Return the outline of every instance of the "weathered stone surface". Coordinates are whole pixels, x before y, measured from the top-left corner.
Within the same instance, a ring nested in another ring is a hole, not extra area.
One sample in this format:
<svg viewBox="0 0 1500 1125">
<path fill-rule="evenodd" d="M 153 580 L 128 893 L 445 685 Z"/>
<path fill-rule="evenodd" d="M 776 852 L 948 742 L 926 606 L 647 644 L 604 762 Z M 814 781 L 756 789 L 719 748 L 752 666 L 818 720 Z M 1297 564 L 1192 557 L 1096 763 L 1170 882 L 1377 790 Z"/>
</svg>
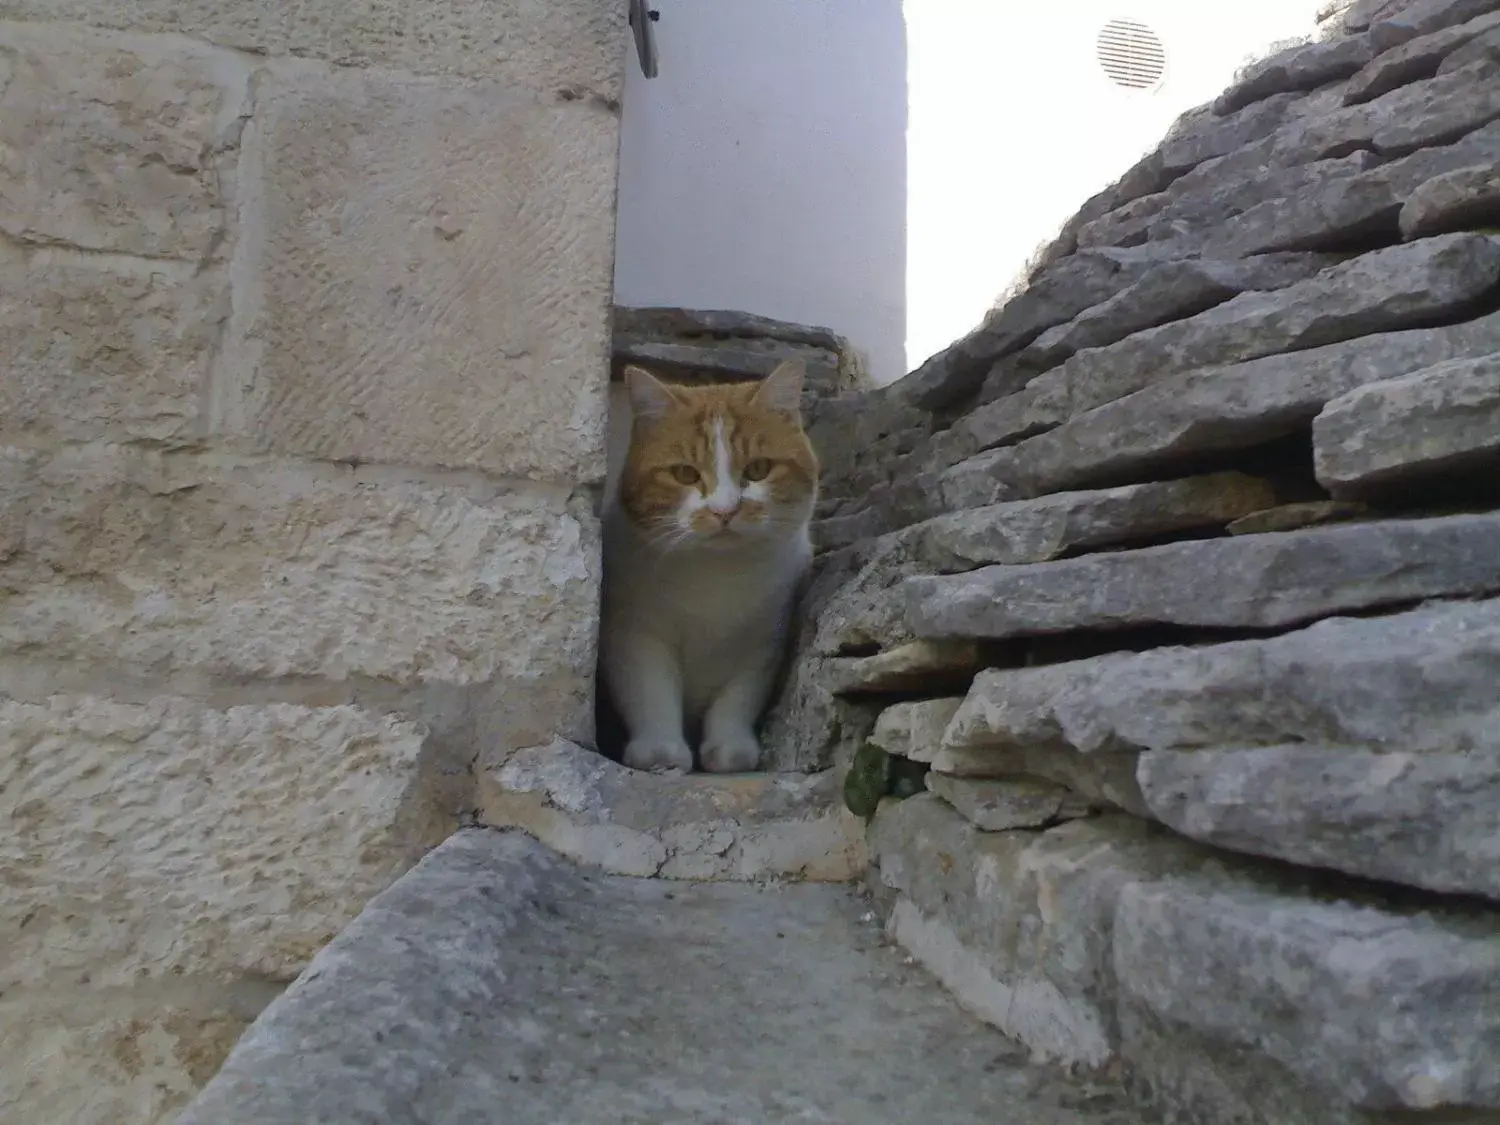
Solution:
<svg viewBox="0 0 1500 1125">
<path fill-rule="evenodd" d="M 1354 337 L 1416 325 L 1469 307 L 1500 281 L 1500 240 L 1469 234 L 1453 234 L 1380 250 L 1325 270 L 1313 278 L 1272 292 L 1247 292 L 1188 319 L 1145 330 L 1109 346 L 1080 352 L 1058 367 L 1039 376 L 1021 392 L 986 406 L 983 420 L 968 420 L 983 445 L 997 445 L 1059 424 L 1070 417 L 1128 395 L 1177 372 L 1315 347 Z"/>
<path fill-rule="evenodd" d="M 828 688 L 829 677 L 823 668 L 824 658 L 804 649 L 793 662 L 785 687 L 766 717 L 762 733 L 763 769 L 786 772 L 807 772 L 821 770 L 847 762 L 857 748 L 865 743 L 880 705 L 872 699 L 837 695 Z"/>
<path fill-rule="evenodd" d="M 349 66 L 378 65 L 420 73 L 449 73 L 495 81 L 543 96 L 618 100 L 623 81 L 624 49 L 628 36 L 624 0 L 559 0 L 539 7 L 517 0 L 486 4 L 475 0 L 443 0 L 420 12 L 394 0 L 368 0 L 304 3 L 294 17 L 280 5 L 232 0 L 128 0 L 101 6 L 93 0 L 2 0 L 0 20 L 69 21 L 126 31 L 177 34 L 260 55 L 306 55 Z"/>
<path fill-rule="evenodd" d="M 1269 96 L 1228 116 L 1213 113 L 1205 107 L 1190 111 L 1177 121 L 1159 147 L 1158 152 L 1163 171 L 1174 178 L 1210 160 L 1227 154 L 1245 145 L 1264 138 L 1286 122 L 1299 95 L 1288 92 Z M 1145 196 L 1131 202 L 1139 203 L 1154 196 Z"/>
<path fill-rule="evenodd" d="M 895 588 L 905 576 L 925 570 L 917 551 L 919 545 L 909 529 L 880 536 L 871 543 L 858 569 L 835 580 L 827 597 L 817 605 L 808 605 L 805 611 L 814 623 L 813 651 L 831 656 L 892 647 L 912 638 L 904 629 L 902 609 Z"/>
<path fill-rule="evenodd" d="M 1145 823 L 1123 815 L 1071 821 L 1047 831 L 991 833 L 978 830 L 934 794 L 925 794 L 881 807 L 869 836 L 882 883 L 902 894 L 889 924 L 892 935 L 947 986 L 964 1006 L 1025 1044 L 1035 1055 L 1090 1066 L 1102 1066 L 1116 1056 L 1111 930 L 1117 900 L 1124 886 L 1197 865 L 1200 851 L 1188 842 L 1168 838 Z"/>
<path fill-rule="evenodd" d="M 1500 1044 L 1500 928 L 1492 916 L 1470 919 L 1434 913 L 1412 916 L 1346 902 L 1310 900 L 1238 879 L 1201 875 L 1128 884 L 1119 891 L 1113 922 L 1113 961 L 1123 1005 L 1242 1052 L 1267 1054 L 1308 1085 L 1359 1109 L 1378 1111 L 1493 1108 L 1500 1103 L 1500 1072 L 1492 1065 Z"/>
<path fill-rule="evenodd" d="M 1354 76 L 1346 86 L 1344 100 L 1347 105 L 1365 102 L 1411 82 L 1431 77 L 1437 73 L 1440 65 L 1454 50 L 1489 30 L 1500 26 L 1500 13 L 1490 12 L 1467 22 L 1412 39 L 1393 49 L 1380 54 Z"/>
<path fill-rule="evenodd" d="M 1178 375 L 1074 418 L 1055 430 L 983 456 L 997 458 L 1002 454 L 1012 487 L 1030 495 L 1131 474 L 1160 471 L 1164 466 L 1205 453 L 1242 449 L 1301 431 L 1333 399 L 1361 385 L 1397 377 L 1447 360 L 1478 357 L 1500 351 L 1500 313 L 1456 325 L 1373 335 L 1315 349 Z"/>
<path fill-rule="evenodd" d="M 479 817 L 489 827 L 521 829 L 568 858 L 613 874 L 694 880 L 754 880 L 778 876 L 843 882 L 856 876 L 865 862 L 862 824 L 841 807 L 836 777 L 827 772 L 810 776 L 757 774 L 738 777 L 651 774 L 632 770 L 562 739 L 547 745 L 481 756 L 479 767 Z"/>
<path fill-rule="evenodd" d="M 0 241 L 0 354 L 0 429 L 12 440 L 192 441 L 202 429 L 200 412 L 215 345 L 229 312 L 227 280 L 221 270 L 196 271 L 190 264 L 49 248 L 24 250 Z"/>
<path fill-rule="evenodd" d="M 1403 203 L 1399 216 L 1399 226 L 1404 237 L 1411 239 L 1467 228 L 1489 227 L 1500 224 L 1500 158 L 1435 176 L 1418 187 Z"/>
<path fill-rule="evenodd" d="M 1032 744 L 1018 747 L 956 747 L 945 744 L 932 755 L 930 772 L 964 778 L 989 779 L 1025 776 L 1061 785 L 1092 806 L 1120 809 L 1146 820 L 1154 818 L 1140 790 L 1136 774 L 1138 754 L 1132 752 L 1110 753 L 1081 753 L 1056 742 Z"/>
<path fill-rule="evenodd" d="M 1456 49 L 1443 60 L 1438 69 L 1438 74 L 1445 74 L 1461 69 L 1481 60 L 1500 61 L 1500 28 L 1491 28 Z"/>
<path fill-rule="evenodd" d="M 1420 0 L 1389 10 L 1371 24 L 1369 31 L 1371 41 L 1377 52 L 1384 52 L 1415 39 L 1490 13 L 1495 10 L 1495 0 Z"/>
<path fill-rule="evenodd" d="M 892 393 L 909 403 L 930 410 L 939 410 L 959 403 L 977 390 L 993 361 L 1024 346 L 1046 329 L 1069 320 L 1085 309 L 1112 296 L 1136 282 L 1159 263 L 1177 255 L 1152 249 L 1135 249 L 1101 249 L 1081 251 L 1048 268 L 1019 293 L 992 312 L 983 324 L 892 386 Z"/>
<path fill-rule="evenodd" d="M 371 469 L 279 466 L 191 454 L 162 455 L 111 447 L 71 449 L 54 455 L 13 451 L 0 460 L 0 527 L 19 528 L 0 562 L 0 651 L 156 676 L 195 671 L 228 676 L 303 677 L 505 686 L 495 706 L 509 713 L 518 745 L 530 745 L 583 721 L 591 694 L 598 567 L 594 519 L 584 502 L 539 489 L 506 491 L 482 482 L 443 485 L 401 480 Z"/>
<path fill-rule="evenodd" d="M 1077 351 L 1111 344 L 1133 333 L 1202 312 L 1242 292 L 1273 290 L 1305 280 L 1332 262 L 1315 255 L 1276 255 L 1238 261 L 1186 260 L 1163 263 L 1145 275 L 1140 281 L 1063 325 L 1047 330 L 1021 353 L 1021 360 L 1040 369 L 1056 365 Z"/>
<path fill-rule="evenodd" d="M 1137 769 L 1142 792 L 1155 817 L 1188 837 L 1236 851 L 1437 891 L 1500 897 L 1500 743 L 1477 752 L 1439 753 L 1380 752 L 1354 747 L 1309 744 L 1142 753 Z"/>
<path fill-rule="evenodd" d="M 964 690 L 976 670 L 984 666 L 984 646 L 970 641 L 914 641 L 868 657 L 846 657 L 827 660 L 824 664 L 828 688 L 836 694 L 870 694 Z"/>
<path fill-rule="evenodd" d="M 1194 750 L 1224 746 L 1284 745 L 1309 736 L 1326 745 L 1364 746 L 1392 753 L 1488 752 L 1500 748 L 1500 701 L 1492 687 L 1500 663 L 1500 600 L 1436 604 L 1384 617 L 1331 619 L 1282 636 L 1197 647 L 1167 647 L 1046 666 L 981 672 L 944 734 L 946 749 L 1065 747 L 1087 754 L 1136 750 Z"/>
<path fill-rule="evenodd" d="M 220 181 L 232 173 L 226 151 L 237 147 L 242 120 L 249 112 L 249 68 L 241 58 L 188 42 L 138 38 L 122 41 L 82 30 L 12 24 L 0 29 L 0 57 L 6 64 L 6 81 L 0 96 L 0 232 L 21 244 L 176 259 L 195 263 L 209 256 L 226 230 L 225 200 Z"/>
<path fill-rule="evenodd" d="M 1328 404 L 1314 422 L 1314 465 L 1320 482 L 1337 495 L 1500 459 L 1500 357 L 1499 353 L 1478 359 L 1450 361 L 1398 379 L 1368 384 Z"/>
<path fill-rule="evenodd" d="M 1023 1052 L 958 1009 L 925 975 L 888 950 L 866 904 L 848 887 L 700 885 L 582 874 L 521 834 L 470 831 L 452 838 L 364 912 L 254 1026 L 179 1125 L 306 1125 L 311 1121 L 620 1125 L 624 1122 L 775 1122 L 797 1117 L 862 1125 L 918 1120 L 938 1106 L 945 1125 L 990 1125 L 997 1117 L 1035 1125 L 1132 1125 L 1140 1119 L 1114 1086 L 1075 1095 L 1070 1083 L 1029 1066 Z"/>
<path fill-rule="evenodd" d="M 1383 155 L 1396 156 L 1427 146 L 1446 144 L 1500 117 L 1500 61 L 1486 57 L 1454 70 L 1440 73 L 1432 79 L 1403 88 L 1367 104 L 1374 108 L 1389 100 L 1417 101 L 1413 98 L 1402 99 L 1406 91 L 1422 88 L 1423 102 L 1406 115 L 1393 114 L 1369 130 L 1369 139 L 1375 150 Z"/>
<path fill-rule="evenodd" d="M 1278 628 L 1334 613 L 1435 597 L 1476 595 L 1500 590 L 1500 513 L 1339 525 L 1280 534 L 1187 542 L 1024 566 L 993 566 L 963 575 L 908 578 L 903 583 L 908 625 L 918 637 L 990 638 L 1152 624 Z"/>
<path fill-rule="evenodd" d="M 1370 515 L 1371 511 L 1367 505 L 1358 502 L 1325 500 L 1286 504 L 1254 512 L 1229 523 L 1225 529 L 1232 535 L 1241 535 L 1291 531 Z"/>
<path fill-rule="evenodd" d="M 4 1060 L 0 1089 L 0 1117 L 19 1125 L 33 1121 L 72 1125 L 129 1125 L 170 1120 L 211 1077 L 259 1007 L 243 1002 L 259 990 L 248 982 L 217 992 L 197 981 L 176 987 L 148 985 L 129 994 L 73 987 L 11 992 L 0 1003 L 0 1047 Z M 217 995 L 217 1002 L 203 1003 L 204 994 Z M 266 1001 L 276 990 L 266 987 Z"/>
<path fill-rule="evenodd" d="M 1214 112 L 1221 115 L 1232 113 L 1258 100 L 1280 94 L 1311 90 L 1354 74 L 1371 61 L 1374 52 L 1368 36 L 1352 35 L 1297 45 L 1252 64 L 1213 103 Z"/>
<path fill-rule="evenodd" d="M 1223 223 L 1270 200 L 1294 200 L 1303 192 L 1337 178 L 1369 170 L 1380 162 L 1374 153 L 1361 149 L 1343 156 L 1284 167 L 1274 165 L 1221 177 L 1215 174 L 1223 158 L 1216 158 L 1181 178 L 1161 194 L 1140 200 L 1086 226 L 1078 236 L 1089 245 L 1128 245 L 1148 239 L 1182 243 L 1195 239 L 1207 245 L 1220 235 Z"/>
<path fill-rule="evenodd" d="M 544 106 L 490 84 L 458 86 L 385 74 L 288 66 L 275 66 L 258 87 L 257 129 L 245 141 L 258 174 L 250 185 L 238 268 L 247 278 L 232 321 L 215 427 L 248 448 L 343 461 L 468 468 L 567 482 L 603 479 L 617 134 L 617 117 L 579 102 Z"/>
<path fill-rule="evenodd" d="M 1291 249 L 1339 247 L 1394 241 L 1405 202 L 1426 182 L 1445 173 L 1491 159 L 1500 149 L 1500 126 L 1493 123 L 1446 146 L 1421 150 L 1362 173 L 1321 180 L 1287 197 L 1269 199 L 1232 218 L 1210 237 L 1227 253 L 1252 253 Z M 1464 228 L 1463 224 L 1425 232 L 1429 235 Z"/>
<path fill-rule="evenodd" d="M 916 552 L 921 561 L 936 571 L 961 571 L 987 564 L 1020 564 L 1046 561 L 1071 551 L 1181 531 L 1215 527 L 1274 503 L 1275 491 L 1268 482 L 1239 473 L 1228 472 L 1161 482 L 1154 482 L 1089 491 L 1065 492 L 940 516 L 905 531 L 918 545 Z"/>
<path fill-rule="evenodd" d="M 1005 448 L 983 451 L 939 473 L 933 484 L 942 511 L 953 512 L 990 506 L 1024 498 L 1029 495 L 1013 473 L 1014 452 Z"/>
<path fill-rule="evenodd" d="M 0 700 L 0 810 L 12 829 L 0 853 L 0 988 L 53 985 L 64 981 L 109 987 L 185 975 L 289 979 L 376 893 L 446 833 L 447 825 L 427 802 L 421 770 L 425 735 L 415 724 L 345 705 L 321 709 L 275 703 L 213 709 L 171 696 L 131 705 L 92 696 L 57 696 L 38 704 Z"/>
<path fill-rule="evenodd" d="M 930 763 L 942 745 L 944 733 L 960 706 L 962 698 L 945 698 L 896 703 L 881 711 L 868 740 L 887 753 L 919 762 Z"/>
<path fill-rule="evenodd" d="M 1064 786 L 1032 778 L 985 779 L 960 777 L 929 771 L 924 778 L 928 790 L 943 799 L 975 827 L 985 831 L 1002 831 L 1021 828 L 1040 828 L 1062 820 L 1076 819 L 1089 815 L 1090 805 Z"/>
</svg>

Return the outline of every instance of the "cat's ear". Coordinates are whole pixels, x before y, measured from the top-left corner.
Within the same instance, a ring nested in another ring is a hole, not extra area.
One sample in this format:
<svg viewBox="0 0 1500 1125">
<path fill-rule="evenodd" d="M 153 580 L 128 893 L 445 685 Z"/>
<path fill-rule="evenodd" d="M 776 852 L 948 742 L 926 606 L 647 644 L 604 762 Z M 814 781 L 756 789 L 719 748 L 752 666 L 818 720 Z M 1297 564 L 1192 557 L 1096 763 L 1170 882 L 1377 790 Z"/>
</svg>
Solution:
<svg viewBox="0 0 1500 1125">
<path fill-rule="evenodd" d="M 635 366 L 627 366 L 623 372 L 633 417 L 651 420 L 659 419 L 675 405 L 680 404 L 680 400 L 671 387 L 643 368 Z"/>
<path fill-rule="evenodd" d="M 757 387 L 750 400 L 756 405 L 768 410 L 796 416 L 800 415 L 803 385 L 805 376 L 805 365 L 803 359 L 795 358 L 782 361 Z"/>
</svg>

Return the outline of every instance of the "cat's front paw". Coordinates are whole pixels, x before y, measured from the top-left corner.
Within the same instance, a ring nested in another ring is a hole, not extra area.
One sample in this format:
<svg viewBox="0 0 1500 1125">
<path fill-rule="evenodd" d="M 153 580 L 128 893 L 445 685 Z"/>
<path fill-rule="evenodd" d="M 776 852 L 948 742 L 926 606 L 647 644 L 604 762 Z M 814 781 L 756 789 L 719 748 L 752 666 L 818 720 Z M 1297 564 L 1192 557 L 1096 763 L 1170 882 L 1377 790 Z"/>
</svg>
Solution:
<svg viewBox="0 0 1500 1125">
<path fill-rule="evenodd" d="M 685 772 L 691 771 L 693 763 L 691 750 L 687 743 L 679 739 L 645 737 L 631 739 L 626 746 L 623 755 L 624 764 L 634 769 L 648 771 L 661 771 L 675 769 Z"/>
<path fill-rule="evenodd" d="M 762 751 L 761 745 L 752 732 L 706 735 L 700 751 L 703 770 L 713 773 L 737 773 L 754 771 L 759 767 Z"/>
</svg>

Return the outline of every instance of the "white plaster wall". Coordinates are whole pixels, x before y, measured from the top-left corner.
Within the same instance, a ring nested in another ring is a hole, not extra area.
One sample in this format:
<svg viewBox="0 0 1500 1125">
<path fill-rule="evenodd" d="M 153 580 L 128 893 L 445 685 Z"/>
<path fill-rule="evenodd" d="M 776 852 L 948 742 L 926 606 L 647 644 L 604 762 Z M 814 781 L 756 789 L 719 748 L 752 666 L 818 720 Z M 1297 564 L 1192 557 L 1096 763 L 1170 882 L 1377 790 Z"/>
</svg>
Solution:
<svg viewBox="0 0 1500 1125">
<path fill-rule="evenodd" d="M 904 372 L 906 268 L 906 49 L 900 0 L 654 0 L 660 76 L 646 81 L 631 51 L 623 103 L 615 293 L 618 304 L 731 308 L 834 329 L 866 354 L 876 379 L 887 382 Z"/>
<path fill-rule="evenodd" d="M 1160 139 L 1178 114 L 1217 95 L 1248 56 L 1262 54 L 1272 41 L 1312 32 L 1317 0 L 1257 0 L 1252 4 L 1206 4 L 1198 0 L 1071 0 L 1064 4 L 1035 4 L 990 0 L 907 0 L 910 106 L 908 164 L 908 359 L 913 367 L 975 326 L 1041 243 L 1048 241 L 1087 198 L 1111 182 Z M 1134 19 L 1154 28 L 1169 56 L 1166 81 L 1153 92 L 1128 91 L 1109 82 L 1095 58 L 1095 37 L 1107 20 Z"/>
</svg>

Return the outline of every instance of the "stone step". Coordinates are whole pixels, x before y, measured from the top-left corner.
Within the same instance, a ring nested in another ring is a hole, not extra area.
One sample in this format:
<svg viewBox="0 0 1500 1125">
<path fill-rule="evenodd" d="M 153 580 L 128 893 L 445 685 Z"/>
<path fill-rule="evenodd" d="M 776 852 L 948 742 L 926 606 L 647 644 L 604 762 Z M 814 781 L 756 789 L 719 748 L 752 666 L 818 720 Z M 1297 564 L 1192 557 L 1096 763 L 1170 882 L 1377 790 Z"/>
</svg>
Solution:
<svg viewBox="0 0 1500 1125">
<path fill-rule="evenodd" d="M 730 880 L 801 879 L 840 882 L 855 878 L 866 864 L 862 823 L 842 807 L 838 780 L 832 773 L 715 775 L 648 773 L 631 769 L 560 738 L 547 745 L 482 758 L 478 764 L 478 820 L 489 827 L 521 829 L 569 859 L 612 874 L 687 880 Z"/>
<path fill-rule="evenodd" d="M 1333 614 L 1440 597 L 1473 596 L 1500 591 L 1500 512 L 1416 520 L 1390 520 L 1312 528 L 1299 531 L 1194 541 L 1018 566 L 992 566 L 961 575 L 907 578 L 903 583 L 907 626 L 919 638 L 990 638 L 1157 625 L 1239 628 L 1283 628 Z"/>
<path fill-rule="evenodd" d="M 809 885 L 765 889 L 742 885 L 694 885 L 582 873 L 521 834 L 468 829 L 449 839 L 367 907 L 242 1037 L 219 1073 L 177 1120 L 179 1125 L 286 1125 L 421 1122 L 425 1125 L 679 1125 L 815 1121 L 870 1125 L 929 1120 L 947 1125 L 1144 1125 L 1118 1086 L 1078 1082 L 1027 1062 L 1024 1050 L 959 1009 L 925 974 L 887 948 L 865 902 L 849 888 Z"/>
<path fill-rule="evenodd" d="M 982 672 L 964 700 L 898 704 L 876 719 L 876 740 L 884 749 L 930 763 L 940 773 L 1035 772 L 1099 796 L 1082 771 L 1134 773 L 1139 795 L 1116 789 L 1114 803 L 1159 819 L 1191 837 L 1231 849 L 1439 891 L 1500 895 L 1500 600 L 1431 605 L 1386 617 L 1333 619 L 1279 637 L 1192 648 L 1170 647 L 1046 666 Z M 941 735 L 934 735 L 945 715 L 952 715 Z"/>
<path fill-rule="evenodd" d="M 1186 1120 L 1271 1125 L 1370 1125 L 1373 1121 L 1448 1122 L 1491 1120 L 1500 1103 L 1500 915 L 1493 911 L 1403 911 L 1370 899 L 1326 897 L 1315 886 L 1233 862 L 1123 814 L 1073 821 L 1042 831 L 981 832 L 933 794 L 884 804 L 872 827 L 871 846 L 883 883 L 897 893 L 889 931 L 969 1008 L 1043 1055 L 1087 1066 L 1117 1064 Z"/>
</svg>

